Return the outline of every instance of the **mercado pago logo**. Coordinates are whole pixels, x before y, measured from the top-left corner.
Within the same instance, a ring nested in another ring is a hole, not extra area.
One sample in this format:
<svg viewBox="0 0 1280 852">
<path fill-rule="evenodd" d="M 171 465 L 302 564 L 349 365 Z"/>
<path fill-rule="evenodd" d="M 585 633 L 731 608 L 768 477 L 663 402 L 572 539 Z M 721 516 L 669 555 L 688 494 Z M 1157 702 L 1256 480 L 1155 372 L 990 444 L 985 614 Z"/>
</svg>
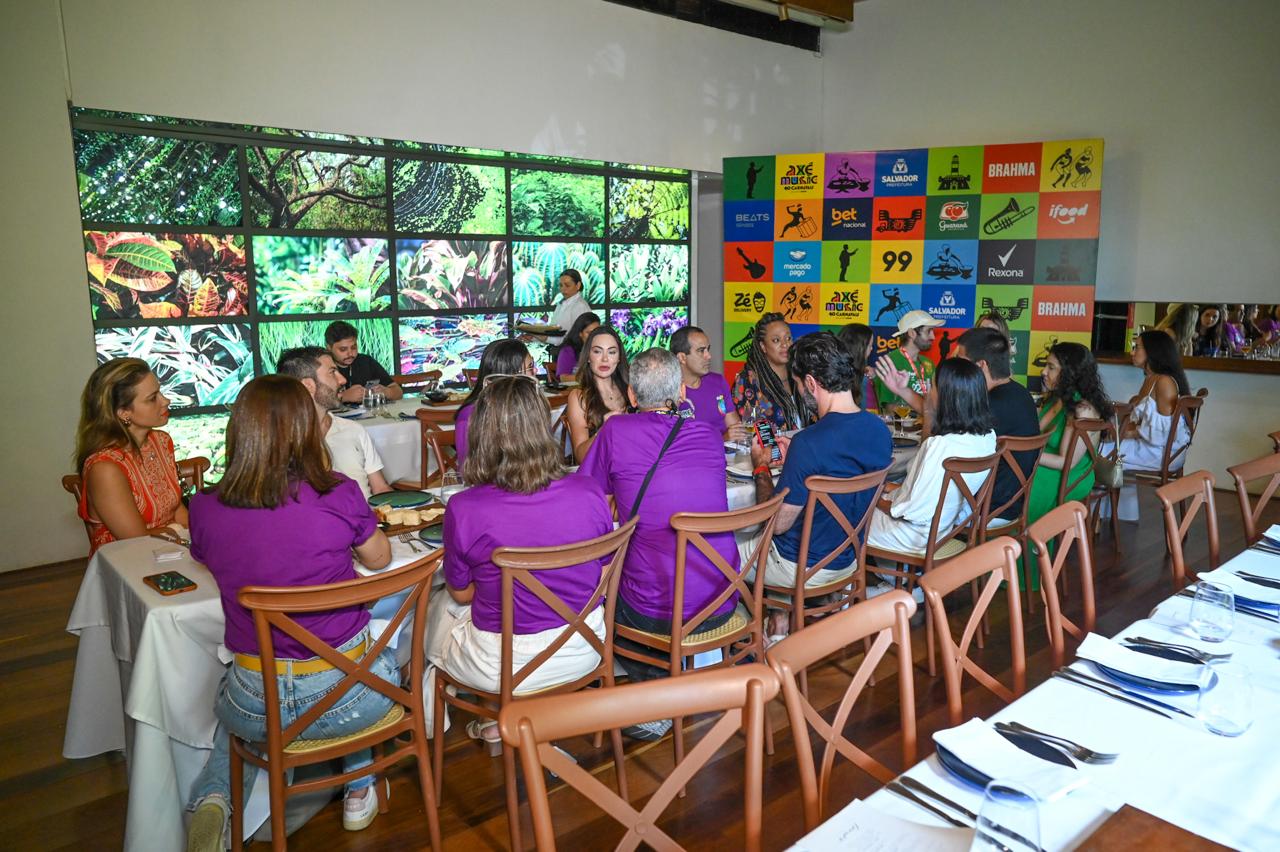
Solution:
<svg viewBox="0 0 1280 852">
<path fill-rule="evenodd" d="M 821 261 L 821 242 L 779 242 L 774 244 L 774 282 L 816 282 L 820 281 Z"/>
</svg>

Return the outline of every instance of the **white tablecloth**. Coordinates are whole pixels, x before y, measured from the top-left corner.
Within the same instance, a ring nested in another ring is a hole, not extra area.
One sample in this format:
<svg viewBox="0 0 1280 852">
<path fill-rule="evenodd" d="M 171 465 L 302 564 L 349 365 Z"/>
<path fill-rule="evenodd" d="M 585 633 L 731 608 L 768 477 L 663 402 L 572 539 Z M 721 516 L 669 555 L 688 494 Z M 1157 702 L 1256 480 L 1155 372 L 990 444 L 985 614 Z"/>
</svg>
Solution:
<svg viewBox="0 0 1280 852">
<path fill-rule="evenodd" d="M 1233 633 L 1219 648 L 1250 669 L 1254 703 L 1254 725 L 1242 736 L 1228 739 L 1208 732 L 1196 720 L 1179 717 L 1165 719 L 1054 677 L 991 717 L 993 721 L 1016 721 L 1078 741 L 1096 750 L 1120 752 L 1120 758 L 1112 765 L 1077 764 L 1092 783 L 1063 799 L 1041 806 L 1041 845 L 1048 850 L 1073 849 L 1125 802 L 1189 831 L 1236 849 L 1280 850 L 1280 625 L 1238 615 Z M 1139 635 L 1164 641 L 1185 642 L 1188 636 L 1180 631 L 1189 614 L 1189 599 L 1175 596 L 1159 605 L 1151 616 L 1125 628 L 1118 636 Z M 983 794 L 958 782 L 932 756 L 904 773 L 977 813 Z M 918 823 L 944 825 L 930 814 L 883 788 L 866 800 L 877 810 Z M 1196 712 L 1196 699 L 1161 696 L 1161 700 Z M 1242 565 L 1258 557 L 1248 551 L 1224 566 Z M 794 848 L 811 852 L 825 847 L 801 840 Z M 837 827 L 847 811 L 840 811 L 827 821 Z M 1077 661 L 1073 665 L 1098 676 L 1088 664 Z"/>
</svg>

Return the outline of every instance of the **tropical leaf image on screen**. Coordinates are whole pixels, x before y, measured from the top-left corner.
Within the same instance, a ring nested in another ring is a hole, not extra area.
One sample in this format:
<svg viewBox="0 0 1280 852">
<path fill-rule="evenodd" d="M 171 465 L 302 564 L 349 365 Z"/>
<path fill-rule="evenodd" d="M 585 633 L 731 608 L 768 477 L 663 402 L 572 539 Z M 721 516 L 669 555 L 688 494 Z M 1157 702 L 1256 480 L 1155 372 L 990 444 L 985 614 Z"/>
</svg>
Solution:
<svg viewBox="0 0 1280 852">
<path fill-rule="evenodd" d="M 243 239 L 240 235 L 184 234 L 85 231 L 84 239 L 92 315 L 95 320 L 123 318 L 162 319 L 185 317 L 237 316 L 247 314 L 248 286 Z"/>
<path fill-rule="evenodd" d="M 386 143 L 390 146 L 407 150 L 446 154 L 451 154 L 479 158 L 484 158 L 500 160 L 505 159 L 507 155 L 505 151 L 494 149 L 421 142 L 417 141 L 388 139 Z"/>
<path fill-rule="evenodd" d="M 634 178 L 610 178 L 610 233 L 616 239 L 687 239 L 689 235 L 690 188 L 688 183 Z"/>
<path fill-rule="evenodd" d="M 174 408 L 231 404 L 240 389 L 253 375 L 253 361 L 250 353 L 248 324 L 218 324 L 99 329 L 94 333 L 99 363 L 118 357 L 137 357 L 148 363 L 160 381 L 163 390 Z"/>
<path fill-rule="evenodd" d="M 579 271 L 584 285 L 583 296 L 590 305 L 604 304 L 604 248 L 602 244 L 593 243 L 513 242 L 512 246 L 513 302 L 516 307 L 550 306 L 559 299 L 559 277 L 564 270 L 571 268 Z"/>
<path fill-rule="evenodd" d="M 365 155 L 275 148 L 249 147 L 247 151 L 249 170 L 249 192 L 253 223 L 259 227 L 355 230 L 381 230 L 387 227 L 386 177 L 384 158 Z"/>
<path fill-rule="evenodd" d="M 391 301 L 387 240 L 352 238 L 254 236 L 253 255 L 257 272 L 256 289 L 259 310 L 265 314 L 290 314 L 389 311 Z"/>
<path fill-rule="evenodd" d="M 463 369 L 478 367 L 480 357 L 489 342 L 506 337 L 508 333 L 507 314 L 481 314 L 477 315 L 407 318 L 400 321 L 400 372 L 404 374 L 418 373 L 430 370 L 441 370 L 443 381 L 457 381 L 464 378 Z"/>
<path fill-rule="evenodd" d="M 610 300 L 615 303 L 666 302 L 685 300 L 689 291 L 688 245 L 651 244 L 622 245 L 615 244 L 610 247 Z"/>
<path fill-rule="evenodd" d="M 609 323 L 619 331 L 628 359 L 647 349 L 655 347 L 666 348 L 673 333 L 680 328 L 688 325 L 688 308 L 680 307 L 617 309 L 609 311 Z"/>
<path fill-rule="evenodd" d="M 229 415 L 224 413 L 174 416 L 164 428 L 173 440 L 177 460 L 202 456 L 210 459 L 211 467 L 204 475 L 204 482 L 206 486 L 216 483 L 222 478 L 226 468 L 225 447 L 225 430 Z"/>
<path fill-rule="evenodd" d="M 258 347 L 262 373 L 274 373 L 281 354 L 288 349 L 304 346 L 314 346 L 325 347 L 324 332 L 332 320 L 297 320 L 265 321 L 258 325 Z M 395 362 L 391 319 L 345 319 L 356 328 L 359 351 L 370 356 L 390 372 L 395 373 Z"/>
<path fill-rule="evenodd" d="M 505 306 L 507 286 L 506 244 L 499 241 L 397 240 L 397 283 L 399 308 L 407 310 L 422 309 L 490 308 Z"/>
<path fill-rule="evenodd" d="M 242 206 L 238 186 L 238 166 L 234 145 L 112 132 L 75 130 L 73 134 L 81 211 L 83 220 L 120 223 L 237 226 L 241 223 Z"/>
<path fill-rule="evenodd" d="M 539 375 L 546 375 L 545 364 L 552 359 L 550 353 L 550 346 L 546 343 L 532 338 L 524 342 L 535 364 L 535 372 Z M 516 315 L 516 324 L 544 325 L 549 324 L 551 313 L 545 312 L 524 312 Z"/>
<path fill-rule="evenodd" d="M 653 166 L 612 161 L 606 164 L 611 168 L 682 176 L 689 176 L 689 171 L 685 169 L 671 167 Z"/>
<path fill-rule="evenodd" d="M 601 236 L 603 232 L 604 204 L 604 177 L 600 176 L 556 172 L 513 169 L 511 173 L 511 217 L 513 233 L 532 236 L 557 236 L 574 237 Z"/>
<path fill-rule="evenodd" d="M 483 166 L 431 161 L 396 160 L 393 167 L 393 196 L 396 229 L 403 232 L 426 232 L 456 234 L 502 234 L 507 232 L 505 170 L 502 166 Z"/>
</svg>

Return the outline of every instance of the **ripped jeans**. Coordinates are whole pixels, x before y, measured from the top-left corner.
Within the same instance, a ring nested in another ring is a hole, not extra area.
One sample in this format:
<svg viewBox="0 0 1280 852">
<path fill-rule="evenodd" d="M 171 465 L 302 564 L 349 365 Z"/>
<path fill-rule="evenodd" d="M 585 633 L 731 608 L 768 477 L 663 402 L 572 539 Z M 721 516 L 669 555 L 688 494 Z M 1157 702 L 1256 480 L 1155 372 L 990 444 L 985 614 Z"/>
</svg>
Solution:
<svg viewBox="0 0 1280 852">
<path fill-rule="evenodd" d="M 214 736 L 214 749 L 201 773 L 194 782 L 187 809 L 194 810 L 207 796 L 220 796 L 230 805 L 230 768 L 228 731 L 249 742 L 263 742 L 266 737 L 266 709 L 261 673 L 243 668 L 233 662 L 220 684 L 214 707 L 219 723 Z M 331 708 L 305 730 L 302 739 L 324 739 L 359 732 L 379 720 L 392 709 L 394 701 L 362 684 L 356 684 Z M 293 676 L 289 662 L 277 661 L 277 686 L 281 709 L 281 726 L 286 728 L 304 714 L 342 679 L 343 673 L 336 669 L 310 674 Z M 400 682 L 394 651 L 386 649 L 372 666 L 372 673 L 391 683 Z M 372 763 L 372 751 L 367 749 L 343 757 L 343 770 L 355 770 Z M 357 791 L 372 785 L 375 776 L 367 775 L 347 783 L 346 792 Z M 337 648 L 342 651 L 356 646 L 367 639 L 367 628 Z M 245 797 L 247 801 L 256 773 L 250 765 L 245 768 Z"/>
</svg>

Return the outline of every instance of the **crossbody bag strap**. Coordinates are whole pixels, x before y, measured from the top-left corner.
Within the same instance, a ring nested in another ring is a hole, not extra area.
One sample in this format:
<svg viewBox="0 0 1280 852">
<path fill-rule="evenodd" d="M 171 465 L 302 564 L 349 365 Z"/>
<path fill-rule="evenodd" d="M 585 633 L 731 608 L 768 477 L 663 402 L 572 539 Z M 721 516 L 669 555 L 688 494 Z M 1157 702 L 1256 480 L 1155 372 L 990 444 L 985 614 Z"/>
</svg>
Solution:
<svg viewBox="0 0 1280 852">
<path fill-rule="evenodd" d="M 640 505 L 661 460 L 672 444 L 684 421 L 683 417 L 677 416 L 675 423 L 669 432 L 655 460 L 647 472 L 630 511 L 627 515 L 628 521 L 638 513 Z"/>
</svg>

